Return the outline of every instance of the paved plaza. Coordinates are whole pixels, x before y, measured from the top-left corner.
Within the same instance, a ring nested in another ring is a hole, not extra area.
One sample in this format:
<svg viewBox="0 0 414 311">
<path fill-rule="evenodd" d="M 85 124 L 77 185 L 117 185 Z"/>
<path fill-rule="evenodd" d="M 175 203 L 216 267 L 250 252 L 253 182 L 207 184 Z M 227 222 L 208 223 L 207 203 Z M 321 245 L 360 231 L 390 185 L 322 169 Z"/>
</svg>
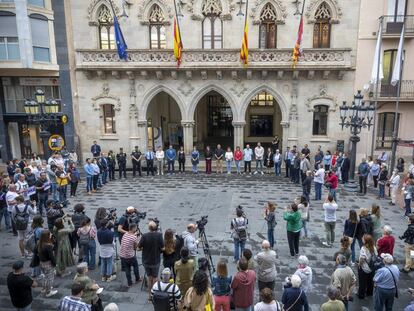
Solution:
<svg viewBox="0 0 414 311">
<path fill-rule="evenodd" d="M 202 215 L 209 215 L 206 232 L 215 264 L 220 257 L 228 259 L 231 275 L 237 270 L 232 262 L 233 246 L 230 234 L 230 221 L 234 217 L 236 206 L 241 205 L 245 208 L 250 227 L 250 237 L 246 247 L 251 248 L 255 255 L 260 249 L 261 236 L 266 236 L 266 227 L 261 215 L 265 204 L 269 200 L 277 203 L 276 249 L 279 256 L 277 269 L 278 275 L 275 296 L 280 301 L 282 294 L 282 281 L 295 271 L 297 262 L 290 257 L 286 237 L 286 225 L 281 215 L 284 207 L 301 193 L 301 188 L 292 184 L 285 179 L 266 175 L 232 176 L 224 175 L 195 175 L 188 173 L 184 175 L 145 177 L 135 179 L 117 180 L 108 184 L 99 192 L 91 196 L 86 196 L 84 189 L 85 183 L 81 183 L 78 197 L 72 200 L 67 212 L 77 203 L 84 203 L 87 208 L 87 213 L 92 219 L 98 207 L 117 207 L 119 217 L 125 210 L 127 206 L 132 205 L 147 213 L 147 218 L 158 217 L 163 230 L 171 228 L 180 233 L 184 230 L 187 223 L 199 220 Z M 343 223 L 350 209 L 358 209 L 362 207 L 370 207 L 376 196 L 372 193 L 362 197 L 354 194 L 344 194 L 340 189 L 338 197 L 339 206 L 335 245 L 333 249 L 323 247 L 324 236 L 322 202 L 311 202 L 310 227 L 310 239 L 300 241 L 300 253 L 308 256 L 314 275 L 314 289 L 308 297 L 312 310 L 319 310 L 320 304 L 326 301 L 325 291 L 334 267 L 333 254 L 339 246 L 339 240 L 343 230 Z M 152 305 L 147 304 L 147 293 L 141 290 L 141 283 L 134 285 L 127 291 L 124 275 L 119 272 L 115 282 L 101 284 L 98 269 L 88 273 L 105 289 L 101 297 L 104 303 L 116 302 L 122 311 L 137 310 L 152 310 Z M 0 234 L 1 243 L 0 264 L 0 311 L 12 310 L 6 284 L 6 277 L 14 260 L 20 257 L 16 238 L 2 230 Z M 51 299 L 40 296 L 40 289 L 34 289 L 33 310 L 56 310 L 59 299 L 70 293 L 72 276 L 63 279 L 56 277 L 55 286 L 60 292 Z M 388 201 L 380 201 L 383 217 L 382 224 L 391 224 L 396 237 L 403 233 L 407 225 L 406 220 L 402 217 L 403 213 L 398 207 L 388 205 Z M 414 273 L 402 275 L 399 284 L 400 298 L 395 301 L 394 310 L 402 310 L 412 298 L 405 290 L 409 285 L 413 287 Z M 350 310 L 373 310 L 373 301 L 371 296 L 360 302 L 355 295 L 354 302 L 350 304 Z M 400 267 L 403 259 L 403 243 L 397 238 L 395 256 Z M 140 227 L 143 232 L 147 231 L 147 220 L 140 222 Z M 139 269 L 143 275 L 143 266 Z M 26 259 L 26 267 L 30 263 Z"/>
</svg>

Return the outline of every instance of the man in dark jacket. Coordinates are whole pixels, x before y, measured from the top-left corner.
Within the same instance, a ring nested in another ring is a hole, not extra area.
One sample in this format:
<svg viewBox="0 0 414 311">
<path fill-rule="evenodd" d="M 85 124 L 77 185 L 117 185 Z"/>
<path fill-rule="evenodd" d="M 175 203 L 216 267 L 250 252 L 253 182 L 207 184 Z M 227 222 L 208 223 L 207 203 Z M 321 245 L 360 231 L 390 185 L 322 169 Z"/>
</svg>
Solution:
<svg viewBox="0 0 414 311">
<path fill-rule="evenodd" d="M 127 156 L 125 152 L 124 154 L 123 148 L 120 148 L 120 150 L 118 154 L 116 156 L 117 161 L 119 170 L 119 179 L 121 179 L 122 175 L 126 180 L 126 164 Z"/>
<path fill-rule="evenodd" d="M 409 218 L 408 219 L 409 223 L 408 227 L 402 236 L 398 238 L 405 241 L 405 257 L 406 261 L 405 265 L 403 269 L 400 269 L 401 272 L 407 273 L 414 270 L 414 261 L 412 257 L 411 256 L 411 251 L 414 251 L 414 214 L 410 214 Z"/>
<path fill-rule="evenodd" d="M 310 199 L 310 196 L 312 180 L 312 173 L 309 169 L 306 173 L 306 177 L 304 178 L 302 182 L 303 196 L 306 198 L 309 203 Z"/>
<path fill-rule="evenodd" d="M 344 184 L 348 182 L 349 176 L 350 164 L 350 160 L 347 153 L 345 153 L 344 156 L 341 167 L 341 173 L 342 181 Z"/>
<path fill-rule="evenodd" d="M 94 158 L 95 157 L 99 157 L 101 153 L 101 149 L 100 145 L 98 145 L 96 141 L 93 141 L 93 145 L 91 147 L 91 152 Z"/>
</svg>

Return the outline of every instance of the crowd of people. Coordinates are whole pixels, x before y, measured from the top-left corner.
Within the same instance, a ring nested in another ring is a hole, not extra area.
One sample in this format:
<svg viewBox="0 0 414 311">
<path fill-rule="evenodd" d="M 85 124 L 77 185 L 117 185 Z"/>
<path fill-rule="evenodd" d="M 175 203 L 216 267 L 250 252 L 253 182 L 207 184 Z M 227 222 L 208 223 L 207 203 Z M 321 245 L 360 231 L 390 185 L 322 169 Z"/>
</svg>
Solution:
<svg viewBox="0 0 414 311">
<path fill-rule="evenodd" d="M 392 175 L 388 175 L 386 153 L 381 154 L 376 161 L 363 159 L 358 168 L 360 191 L 363 196 L 367 191 L 367 183 L 378 189 L 378 199 L 385 199 L 385 188 L 389 189 L 392 204 L 396 204 L 398 191 L 402 190 L 408 227 L 400 238 L 405 243 L 405 266 L 398 269 L 394 262 L 393 253 L 395 241 L 391 227 L 384 223 L 379 206 L 374 204 L 371 209 L 351 210 L 340 233 L 336 230 L 338 202 L 336 190 L 340 182 L 348 183 L 349 161 L 346 154 L 323 152 L 318 148 L 313 160 L 307 144 L 299 153 L 295 145 L 283 154 L 273 145 L 267 151 L 258 143 L 253 151 L 248 144 L 242 152 L 238 146 L 234 154 L 229 147 L 225 153 L 219 144 L 214 152 L 208 147 L 204 153 L 207 174 L 211 173 L 211 162 L 216 162 L 216 173 L 222 173 L 225 160 L 228 175 L 232 173 L 232 166 L 234 161 L 237 174 L 242 174 L 242 163 L 246 174 L 251 173 L 251 160 L 256 162 L 256 174 L 270 173 L 274 169 L 275 176 L 280 176 L 283 163 L 287 177 L 293 183 L 302 183 L 303 194 L 287 207 L 281 215 L 276 215 L 277 204 L 269 202 L 262 215 L 267 227 L 267 237 L 263 239 L 261 252 L 255 255 L 245 246 L 248 239 L 248 221 L 243 209 L 238 207 L 230 224 L 234 246 L 234 262 L 238 271 L 233 277 L 228 274 L 228 262 L 221 258 L 216 265 L 216 273 L 212 274 L 212 261 L 199 255 L 200 239 L 196 238 L 197 225 L 190 223 L 182 234 L 176 234 L 169 228 L 162 234 L 158 219 L 149 221 L 148 233 L 140 233 L 139 222 L 147 215 L 130 206 L 119 219 L 115 211 L 98 208 L 94 220 L 85 215 L 85 205 L 76 203 L 71 214 L 64 210 L 68 207 L 67 189 L 70 185 L 70 197 L 76 196 L 81 173 L 77 167 L 79 162 L 76 152 L 56 152 L 46 161 L 34 154 L 31 159 L 13 160 L 7 165 L 7 172 L 1 173 L 0 222 L 4 217 L 5 227 L 17 236 L 19 249 L 22 259 L 14 263 L 7 281 L 13 305 L 20 310 L 31 310 L 31 287 L 41 286 L 43 296 L 48 297 L 56 296 L 57 290 L 53 287 L 55 276 L 65 278 L 71 274 L 70 267 L 76 265 L 76 273 L 70 295 L 60 300 L 59 311 L 104 310 L 99 294 L 102 289 L 87 273 L 100 265 L 101 282 L 112 282 L 117 278 L 116 260 L 119 256 L 127 287 L 142 281 L 136 252 L 141 250 L 149 301 L 153 303 L 155 310 L 174 310 L 181 307 L 190 310 L 229 310 L 231 305 L 238 310 L 309 310 L 308 294 L 312 287 L 312 269 L 308 258 L 300 253 L 299 240 L 309 238 L 311 187 L 313 180 L 315 201 L 322 200 L 323 186 L 329 191 L 324 203 L 312 202 L 312 209 L 318 204 L 323 208 L 326 237 L 323 246 L 332 249 L 340 235 L 340 247 L 332 257 L 336 264 L 327 293 L 329 299 L 320 310 L 347 310 L 355 288 L 359 299 L 374 295 L 374 310 L 392 310 L 394 296 L 398 296 L 398 284 L 400 273 L 409 273 L 414 270 L 414 216 L 411 212 L 413 189 L 414 162 L 405 171 L 400 161 Z M 107 156 L 95 142 L 91 149 L 92 156 L 86 160 L 82 174 L 86 176 L 86 188 L 89 195 L 98 191 L 107 183 L 115 179 L 115 165 L 119 170 L 119 178 L 126 177 L 127 154 L 122 149 L 115 155 L 111 150 Z M 149 149 L 143 155 L 137 146 L 131 155 L 133 176 L 142 175 L 141 161 L 145 158 L 147 174 L 164 174 L 164 158 L 167 158 L 167 174 L 174 174 L 175 159 L 179 161 L 179 172 L 185 171 L 185 154 L 181 147 L 177 153 L 171 145 L 165 152 L 161 148 L 155 153 Z M 290 256 L 298 262 L 298 269 L 285 280 L 280 301 L 275 298 L 278 259 L 274 234 L 277 220 L 285 221 Z M 191 155 L 193 172 L 197 173 L 200 154 L 195 148 Z M 256 282 L 260 293 L 260 300 L 255 304 L 254 293 Z M 30 275 L 24 271 L 24 259 L 30 260 Z M 117 306 L 111 302 L 104 309 L 110 311 L 117 310 Z M 405 309 L 414 311 L 414 303 Z"/>
</svg>

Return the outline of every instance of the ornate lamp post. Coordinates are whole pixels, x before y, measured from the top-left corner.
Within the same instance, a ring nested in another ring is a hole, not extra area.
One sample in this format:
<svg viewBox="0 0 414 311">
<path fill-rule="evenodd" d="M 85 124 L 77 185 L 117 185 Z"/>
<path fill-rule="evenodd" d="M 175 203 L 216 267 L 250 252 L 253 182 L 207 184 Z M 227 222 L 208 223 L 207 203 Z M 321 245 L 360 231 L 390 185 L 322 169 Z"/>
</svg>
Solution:
<svg viewBox="0 0 414 311">
<path fill-rule="evenodd" d="M 362 128 L 366 128 L 370 129 L 373 124 L 372 122 L 374 117 L 375 111 L 375 107 L 371 102 L 369 106 L 366 106 L 363 100 L 363 96 L 360 89 L 355 96 L 351 106 L 347 105 L 345 100 L 340 108 L 340 116 L 341 122 L 339 123 L 342 127 L 342 131 L 344 128 L 349 128 L 351 133 L 350 140 L 352 144 L 351 147 L 350 170 L 350 182 L 351 184 L 349 188 L 356 189 L 356 185 L 352 185 L 354 181 L 355 174 L 356 158 L 356 150 L 357 144 L 360 140 L 359 134 L 361 133 Z"/>
<path fill-rule="evenodd" d="M 38 124 L 41 130 L 39 134 L 41 138 L 43 143 L 44 157 L 47 158 L 49 157 L 49 151 L 48 140 L 51 134 L 49 131 L 50 126 L 56 124 L 60 121 L 62 116 L 59 112 L 59 103 L 54 99 L 46 99 L 43 90 L 39 89 L 35 91 L 35 99 L 27 99 L 24 104 L 29 123 Z"/>
</svg>

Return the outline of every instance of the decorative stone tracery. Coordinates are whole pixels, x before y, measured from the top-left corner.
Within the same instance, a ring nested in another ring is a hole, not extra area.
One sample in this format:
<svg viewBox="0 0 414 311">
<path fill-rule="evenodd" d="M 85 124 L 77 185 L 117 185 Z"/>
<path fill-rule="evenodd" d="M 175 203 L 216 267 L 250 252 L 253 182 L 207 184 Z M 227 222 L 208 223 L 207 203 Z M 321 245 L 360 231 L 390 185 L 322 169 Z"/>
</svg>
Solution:
<svg viewBox="0 0 414 311">
<path fill-rule="evenodd" d="M 205 16 L 206 15 L 212 14 L 219 15 L 222 13 L 222 6 L 220 0 L 204 0 L 202 6 L 202 12 Z"/>
<path fill-rule="evenodd" d="M 114 0 L 92 0 L 88 8 L 88 16 L 89 24 L 92 25 L 97 25 L 97 20 L 99 20 L 99 16 L 101 13 L 102 7 L 107 7 L 105 8 L 109 11 L 109 15 L 111 16 L 111 22 L 112 20 L 112 13 L 110 9 L 110 2 L 108 1 L 111 1 L 115 11 L 116 15 L 119 16 L 120 12 L 119 8 L 116 4 Z"/>
<path fill-rule="evenodd" d="M 268 17 L 275 21 L 278 24 L 284 24 L 287 16 L 287 12 L 285 7 L 281 0 L 256 0 L 251 10 L 250 15 L 253 21 L 253 24 L 260 24 L 261 21 L 263 21 L 262 17 Z M 265 13 L 265 15 L 262 14 Z"/>
<path fill-rule="evenodd" d="M 263 21 L 272 21 L 276 22 L 277 20 L 277 14 L 275 10 L 275 9 L 271 3 L 267 3 L 262 10 L 260 16 L 260 20 Z"/>
<path fill-rule="evenodd" d="M 330 23 L 339 23 L 342 16 L 342 9 L 339 4 L 339 0 L 311 0 L 309 5 L 307 7 L 305 15 L 306 15 L 308 23 L 315 23 L 317 19 L 330 19 Z"/>
<path fill-rule="evenodd" d="M 172 19 L 174 16 L 174 12 L 173 1 L 163 0 L 142 0 L 144 1 L 140 1 L 140 5 L 138 7 L 138 17 L 142 24 L 143 23 L 148 23 L 148 18 L 151 14 L 154 6 L 154 4 L 158 6 L 161 11 L 162 15 L 166 18 Z"/>
<path fill-rule="evenodd" d="M 110 104 L 114 105 L 114 109 L 117 111 L 121 111 L 121 101 L 119 97 L 112 95 L 109 94 L 110 90 L 109 85 L 108 83 L 104 83 L 102 87 L 102 93 L 92 98 L 92 106 L 95 111 L 99 111 L 102 105 L 106 104 Z"/>
<path fill-rule="evenodd" d="M 329 111 L 334 112 L 337 110 L 338 106 L 338 102 L 336 97 L 328 94 L 327 87 L 326 85 L 321 85 L 320 87 L 319 94 L 311 97 L 307 99 L 306 105 L 308 108 L 308 112 L 313 112 L 316 105 L 325 105 L 329 107 Z"/>
</svg>

